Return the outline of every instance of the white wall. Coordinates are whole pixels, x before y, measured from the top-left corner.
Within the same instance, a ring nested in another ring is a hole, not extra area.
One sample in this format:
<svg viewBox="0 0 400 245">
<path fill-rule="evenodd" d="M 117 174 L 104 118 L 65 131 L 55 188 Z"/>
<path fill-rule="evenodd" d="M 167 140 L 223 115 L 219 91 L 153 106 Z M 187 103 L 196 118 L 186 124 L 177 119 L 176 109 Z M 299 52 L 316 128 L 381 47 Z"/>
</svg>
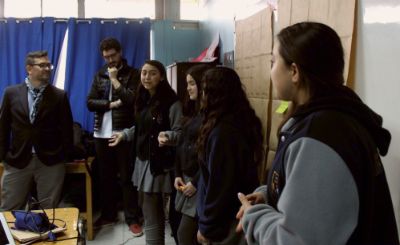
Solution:
<svg viewBox="0 0 400 245">
<path fill-rule="evenodd" d="M 390 187 L 393 202 L 397 220 L 398 228 L 400 228 L 400 72 L 400 0 L 360 0 L 358 5 L 356 55 L 355 76 L 355 90 L 364 101 L 368 105 L 379 114 L 383 117 L 384 125 L 392 134 L 392 140 L 388 155 L 383 158 L 383 162 Z"/>
</svg>

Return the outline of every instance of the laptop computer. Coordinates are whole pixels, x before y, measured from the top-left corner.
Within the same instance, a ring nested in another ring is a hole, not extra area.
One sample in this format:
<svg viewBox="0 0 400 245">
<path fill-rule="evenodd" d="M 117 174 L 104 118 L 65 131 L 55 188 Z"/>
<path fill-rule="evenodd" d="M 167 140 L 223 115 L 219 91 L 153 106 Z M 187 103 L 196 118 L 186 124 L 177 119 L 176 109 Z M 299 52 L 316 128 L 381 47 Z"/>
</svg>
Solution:
<svg viewBox="0 0 400 245">
<path fill-rule="evenodd" d="M 11 233 L 10 229 L 4 216 L 3 213 L 0 213 L 0 219 L 1 223 L 0 228 L 0 245 L 15 245 L 15 243 Z"/>
</svg>

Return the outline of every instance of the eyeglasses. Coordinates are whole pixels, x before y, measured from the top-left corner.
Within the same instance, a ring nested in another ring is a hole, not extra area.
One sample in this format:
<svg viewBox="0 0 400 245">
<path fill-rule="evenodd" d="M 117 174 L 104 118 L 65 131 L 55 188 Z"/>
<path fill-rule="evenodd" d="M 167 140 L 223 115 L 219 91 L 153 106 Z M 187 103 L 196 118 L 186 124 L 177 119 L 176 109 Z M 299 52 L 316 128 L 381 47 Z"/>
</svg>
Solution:
<svg viewBox="0 0 400 245">
<path fill-rule="evenodd" d="M 41 68 L 42 69 L 49 68 L 47 69 L 53 70 L 54 66 L 50 63 L 37 63 L 35 64 L 30 64 L 33 66 L 37 66 Z"/>
<path fill-rule="evenodd" d="M 112 57 L 114 59 L 118 53 L 119 52 L 117 52 L 107 55 L 103 55 L 103 58 L 107 60 L 111 59 Z"/>
</svg>

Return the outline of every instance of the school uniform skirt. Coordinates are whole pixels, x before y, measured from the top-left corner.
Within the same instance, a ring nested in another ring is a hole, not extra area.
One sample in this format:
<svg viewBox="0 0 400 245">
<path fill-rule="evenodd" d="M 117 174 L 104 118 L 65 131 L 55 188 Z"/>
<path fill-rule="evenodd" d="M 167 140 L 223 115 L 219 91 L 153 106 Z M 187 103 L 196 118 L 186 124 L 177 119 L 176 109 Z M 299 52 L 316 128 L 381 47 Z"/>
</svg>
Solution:
<svg viewBox="0 0 400 245">
<path fill-rule="evenodd" d="M 193 196 L 189 197 L 185 195 L 181 191 L 177 191 L 176 197 L 175 200 L 175 210 L 181 213 L 194 218 L 196 215 L 196 207 L 197 191 Z M 184 175 L 183 175 L 183 179 L 185 183 L 191 182 L 192 178 Z"/>
<path fill-rule="evenodd" d="M 138 158 L 136 158 L 134 170 L 132 177 L 132 181 L 137 190 L 142 192 L 153 193 L 172 193 L 172 185 L 170 172 L 171 170 L 166 171 L 162 174 L 155 176 L 153 176 L 150 170 L 150 163 L 148 159 L 143 161 Z"/>
</svg>

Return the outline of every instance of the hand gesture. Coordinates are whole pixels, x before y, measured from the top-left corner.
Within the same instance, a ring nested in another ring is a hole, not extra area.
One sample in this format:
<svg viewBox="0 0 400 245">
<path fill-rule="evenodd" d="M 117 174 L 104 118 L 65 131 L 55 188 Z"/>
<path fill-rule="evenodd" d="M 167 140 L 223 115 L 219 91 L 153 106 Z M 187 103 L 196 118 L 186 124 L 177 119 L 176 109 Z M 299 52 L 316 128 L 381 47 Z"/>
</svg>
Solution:
<svg viewBox="0 0 400 245">
<path fill-rule="evenodd" d="M 183 189 L 183 194 L 189 197 L 193 196 L 196 192 L 197 190 L 195 186 L 190 182 L 189 181 Z"/>
<path fill-rule="evenodd" d="M 200 244 L 205 245 L 211 244 L 210 243 L 210 241 L 201 234 L 200 230 L 198 230 L 197 235 L 197 240 Z"/>
<path fill-rule="evenodd" d="M 236 213 L 236 218 L 239 219 L 239 222 L 236 228 L 236 232 L 241 232 L 243 229 L 242 224 L 242 220 L 243 216 L 252 205 L 257 203 L 261 203 L 265 202 L 265 200 L 263 194 L 260 192 L 255 192 L 257 193 L 252 193 L 246 196 L 244 194 L 240 193 L 238 193 L 238 197 L 242 205 L 239 210 L 237 214 Z"/>
<path fill-rule="evenodd" d="M 176 177 L 174 182 L 174 186 L 177 191 L 183 191 L 183 190 L 185 186 L 185 184 L 182 178 L 180 177 Z"/>
<path fill-rule="evenodd" d="M 169 140 L 168 134 L 164 131 L 163 131 L 159 133 L 158 138 L 159 146 L 161 147 L 168 144 Z"/>
<path fill-rule="evenodd" d="M 109 142 L 108 146 L 113 147 L 117 145 L 122 141 L 123 137 L 123 133 L 121 132 L 116 132 L 118 133 L 114 133 L 109 140 Z"/>
<path fill-rule="evenodd" d="M 118 69 L 115 67 L 108 67 L 107 70 L 110 80 L 115 79 L 117 79 Z"/>
<path fill-rule="evenodd" d="M 108 72 L 110 80 L 111 81 L 114 88 L 114 89 L 118 89 L 120 86 L 121 85 L 117 78 L 118 70 L 116 67 L 109 67 L 108 70 Z"/>
<path fill-rule="evenodd" d="M 261 192 L 256 192 L 249 194 L 244 197 L 252 204 L 266 203 L 266 201 L 264 197 L 264 194 Z"/>
<path fill-rule="evenodd" d="M 111 102 L 109 108 L 112 109 L 120 107 L 122 104 L 122 102 L 119 98 L 118 100 Z"/>
</svg>

